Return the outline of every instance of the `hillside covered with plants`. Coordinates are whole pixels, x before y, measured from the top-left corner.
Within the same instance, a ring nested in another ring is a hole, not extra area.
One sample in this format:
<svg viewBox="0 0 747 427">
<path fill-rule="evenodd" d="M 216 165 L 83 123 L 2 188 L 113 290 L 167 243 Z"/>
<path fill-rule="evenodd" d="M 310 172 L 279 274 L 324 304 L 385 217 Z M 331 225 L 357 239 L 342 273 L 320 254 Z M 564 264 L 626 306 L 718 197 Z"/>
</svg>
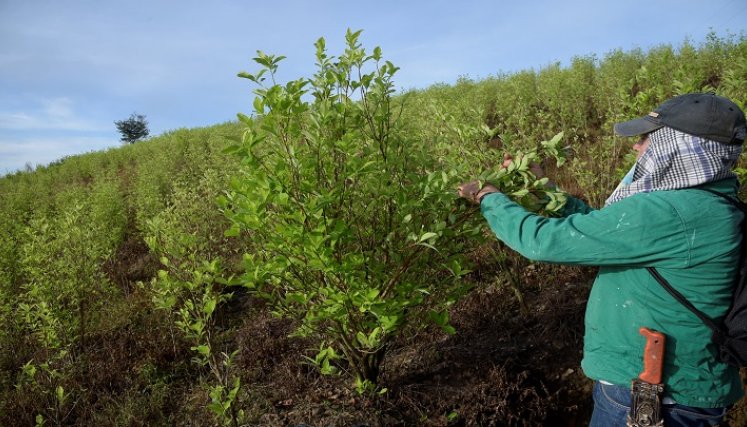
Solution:
<svg viewBox="0 0 747 427">
<path fill-rule="evenodd" d="M 329 426 L 584 425 L 591 406 L 590 383 L 580 371 L 584 307 L 595 269 L 529 263 L 491 237 L 477 209 L 456 198 L 457 184 L 475 177 L 494 182 L 527 208 L 552 216 L 564 203 L 564 194 L 546 189 L 547 178 L 534 176 L 529 163 L 539 161 L 561 189 L 599 207 L 632 163 L 631 141 L 612 135 L 612 124 L 644 114 L 672 95 L 710 90 L 747 107 L 747 38 L 710 36 L 705 42 L 575 57 L 567 66 L 553 63 L 542 68 L 408 91 L 397 91 L 397 69 L 379 48 L 364 48 L 358 32 L 347 32 L 344 52 L 328 52 L 323 39 L 316 41 L 316 74 L 287 82 L 274 81 L 283 57 L 260 52 L 240 75 L 254 92 L 253 111 L 240 112 L 236 121 L 198 129 L 179 129 L 128 146 L 64 158 L 49 165 L 0 177 L 0 425 L 109 426 L 166 425 Z M 747 404 L 740 402 L 731 413 L 731 425 L 745 425 Z M 513 164 L 501 170 L 505 152 L 513 155 Z"/>
</svg>

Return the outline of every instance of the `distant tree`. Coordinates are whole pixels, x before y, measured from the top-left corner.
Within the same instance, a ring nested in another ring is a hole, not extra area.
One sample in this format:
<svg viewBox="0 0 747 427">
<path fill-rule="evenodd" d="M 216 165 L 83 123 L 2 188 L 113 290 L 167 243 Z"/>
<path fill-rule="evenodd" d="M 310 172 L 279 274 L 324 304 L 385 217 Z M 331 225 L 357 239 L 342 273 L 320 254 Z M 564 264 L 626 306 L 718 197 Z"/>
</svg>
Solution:
<svg viewBox="0 0 747 427">
<path fill-rule="evenodd" d="M 118 130 L 122 135 L 121 142 L 133 143 L 149 135 L 148 122 L 145 120 L 145 116 L 140 114 L 132 113 L 128 119 L 114 122 Z"/>
</svg>

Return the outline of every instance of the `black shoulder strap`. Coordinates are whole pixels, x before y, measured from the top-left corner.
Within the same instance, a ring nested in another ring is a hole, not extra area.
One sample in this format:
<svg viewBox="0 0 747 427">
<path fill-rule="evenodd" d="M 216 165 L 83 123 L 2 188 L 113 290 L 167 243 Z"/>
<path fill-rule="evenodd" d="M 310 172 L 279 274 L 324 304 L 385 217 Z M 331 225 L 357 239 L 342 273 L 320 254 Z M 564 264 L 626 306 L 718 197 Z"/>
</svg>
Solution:
<svg viewBox="0 0 747 427">
<path fill-rule="evenodd" d="M 694 314 L 707 326 L 712 330 L 714 334 L 722 334 L 724 330 L 710 318 L 701 311 L 699 310 L 667 281 L 654 267 L 646 267 L 649 272 L 663 288 L 679 302 Z M 730 197 L 722 193 L 706 188 L 697 188 L 719 196 L 727 200 L 747 215 L 747 205 L 743 202 L 741 200 Z"/>
<path fill-rule="evenodd" d="M 713 333 L 719 333 L 723 330 L 715 322 L 701 311 L 699 310 L 667 281 L 654 267 L 648 267 L 646 268 L 649 272 L 665 290 L 673 296 L 677 301 L 688 309 L 694 314 L 707 326 L 711 329 Z"/>
<path fill-rule="evenodd" d="M 747 205 L 738 198 L 733 198 L 722 193 L 711 189 L 703 188 L 698 187 L 697 189 L 711 193 L 719 196 L 727 200 L 744 213 L 747 214 Z"/>
</svg>

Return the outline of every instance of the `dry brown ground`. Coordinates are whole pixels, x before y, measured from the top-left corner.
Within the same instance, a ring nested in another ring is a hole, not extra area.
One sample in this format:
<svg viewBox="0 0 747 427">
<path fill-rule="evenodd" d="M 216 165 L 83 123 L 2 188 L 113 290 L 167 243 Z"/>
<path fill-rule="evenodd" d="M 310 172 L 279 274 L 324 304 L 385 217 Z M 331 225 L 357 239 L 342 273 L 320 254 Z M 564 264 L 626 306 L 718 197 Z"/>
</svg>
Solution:
<svg viewBox="0 0 747 427">
<path fill-rule="evenodd" d="M 313 342 L 290 336 L 294 326 L 291 321 L 271 317 L 259 302 L 239 293 L 221 313 L 220 321 L 226 331 L 227 348 L 241 348 L 237 364 L 243 385 L 238 406 L 246 411 L 248 426 L 376 427 L 381 426 L 586 426 L 591 410 L 591 383 L 580 371 L 584 310 L 594 270 L 529 264 L 514 260 L 523 263 L 516 278 L 524 303 L 507 283 L 494 283 L 497 265 L 481 265 L 471 278 L 477 284 L 471 293 L 452 308 L 450 316 L 457 333 L 449 336 L 436 327 L 428 328 L 395 343 L 385 358 L 379 382 L 388 392 L 364 399 L 353 391 L 348 377 L 323 376 L 299 358 L 315 346 Z M 112 328 L 90 337 L 79 372 L 75 372 L 66 389 L 84 390 L 63 425 L 98 426 L 144 426 L 159 425 L 210 426 L 215 422 L 205 406 L 210 400 L 191 359 L 189 345 L 179 339 L 160 313 L 150 308 L 146 292 L 131 283 L 153 274 L 159 264 L 148 256 L 145 246 L 133 243 L 110 268 L 116 283 L 125 288 L 128 298 Z M 32 425 L 40 395 L 7 392 L 0 408 L 0 425 Z M 747 426 L 747 404 L 743 401 L 733 409 L 729 426 Z M 2 360 L 15 364 L 27 360 L 30 355 L 12 354 Z"/>
</svg>

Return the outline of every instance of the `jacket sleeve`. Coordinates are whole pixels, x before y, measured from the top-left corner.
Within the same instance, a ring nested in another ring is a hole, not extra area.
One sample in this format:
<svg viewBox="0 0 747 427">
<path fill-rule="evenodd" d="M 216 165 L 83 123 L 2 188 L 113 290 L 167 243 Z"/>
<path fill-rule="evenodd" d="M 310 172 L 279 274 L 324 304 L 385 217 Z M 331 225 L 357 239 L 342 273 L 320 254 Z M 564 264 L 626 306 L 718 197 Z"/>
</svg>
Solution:
<svg viewBox="0 0 747 427">
<path fill-rule="evenodd" d="M 583 209 L 562 218 L 548 218 L 529 212 L 502 193 L 486 195 L 481 204 L 481 210 L 494 234 L 510 247 L 531 260 L 565 264 L 599 266 L 648 266 L 672 268 L 683 268 L 688 267 L 690 250 L 683 223 L 675 209 L 665 201 L 646 194 L 635 195 L 599 210 Z"/>
<path fill-rule="evenodd" d="M 594 210 L 583 201 L 570 195 L 567 195 L 566 203 L 561 213 L 563 217 L 576 213 L 588 213 Z"/>
</svg>

